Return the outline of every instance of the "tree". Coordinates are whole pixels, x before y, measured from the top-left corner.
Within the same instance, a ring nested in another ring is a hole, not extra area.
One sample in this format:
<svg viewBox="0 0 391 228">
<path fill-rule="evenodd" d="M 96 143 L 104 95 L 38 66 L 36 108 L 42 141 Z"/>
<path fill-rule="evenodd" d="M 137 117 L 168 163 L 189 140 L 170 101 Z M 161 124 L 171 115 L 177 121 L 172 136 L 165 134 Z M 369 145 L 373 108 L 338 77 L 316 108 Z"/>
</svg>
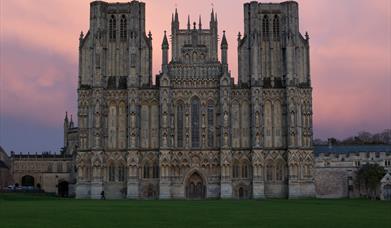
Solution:
<svg viewBox="0 0 391 228">
<path fill-rule="evenodd" d="M 360 191 L 362 186 L 366 189 L 367 197 L 371 198 L 372 199 L 376 198 L 380 182 L 380 181 L 385 174 L 386 173 L 384 167 L 381 166 L 377 164 L 369 164 L 367 163 L 359 168 L 356 173 L 356 183 L 358 184 Z"/>
</svg>

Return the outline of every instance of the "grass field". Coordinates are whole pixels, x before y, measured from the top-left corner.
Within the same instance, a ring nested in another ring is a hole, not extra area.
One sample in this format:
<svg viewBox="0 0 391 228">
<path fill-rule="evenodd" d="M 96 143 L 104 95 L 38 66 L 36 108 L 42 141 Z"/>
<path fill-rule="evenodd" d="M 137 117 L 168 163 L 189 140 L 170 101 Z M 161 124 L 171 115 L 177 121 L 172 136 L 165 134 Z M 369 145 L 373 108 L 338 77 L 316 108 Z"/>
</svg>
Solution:
<svg viewBox="0 0 391 228">
<path fill-rule="evenodd" d="M 364 200 L 318 200 L 314 199 L 302 200 L 247 200 L 243 201 L 229 200 L 185 201 L 184 200 L 156 201 L 126 200 L 86 200 L 64 199 L 45 196 L 12 194 L 0 193 L 0 227 L 113 227 L 225 227 L 331 227 L 335 228 L 344 227 L 352 227 L 356 228 L 363 227 L 369 228 L 382 227 L 391 227 L 391 202 L 387 202 Z"/>
</svg>

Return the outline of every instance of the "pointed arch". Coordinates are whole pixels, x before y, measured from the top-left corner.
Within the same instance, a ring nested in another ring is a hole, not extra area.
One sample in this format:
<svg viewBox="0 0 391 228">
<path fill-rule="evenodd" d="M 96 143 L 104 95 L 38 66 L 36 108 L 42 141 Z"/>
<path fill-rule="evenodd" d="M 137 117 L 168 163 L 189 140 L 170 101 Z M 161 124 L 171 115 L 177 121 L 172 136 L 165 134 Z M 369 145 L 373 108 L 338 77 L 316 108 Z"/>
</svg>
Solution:
<svg viewBox="0 0 391 228">
<path fill-rule="evenodd" d="M 120 21 L 120 36 L 121 40 L 125 40 L 127 37 L 127 20 L 125 15 L 122 15 Z"/>
<path fill-rule="evenodd" d="M 109 40 L 113 40 L 112 41 L 116 39 L 116 20 L 115 15 L 111 15 L 109 21 Z"/>
<path fill-rule="evenodd" d="M 280 30 L 279 19 L 278 15 L 275 15 L 273 21 L 273 34 L 274 40 L 279 40 L 280 38 Z"/>
<path fill-rule="evenodd" d="M 262 32 L 263 38 L 264 40 L 268 40 L 269 38 L 269 19 L 268 15 L 264 15 L 262 22 Z"/>
<path fill-rule="evenodd" d="M 191 131 L 192 147 L 194 148 L 196 148 L 200 147 L 200 99 L 196 96 L 191 99 Z"/>
<path fill-rule="evenodd" d="M 184 102 L 180 100 L 178 102 L 177 100 L 176 117 L 176 128 L 177 146 L 179 147 L 183 147 L 183 141 L 184 123 Z"/>
</svg>

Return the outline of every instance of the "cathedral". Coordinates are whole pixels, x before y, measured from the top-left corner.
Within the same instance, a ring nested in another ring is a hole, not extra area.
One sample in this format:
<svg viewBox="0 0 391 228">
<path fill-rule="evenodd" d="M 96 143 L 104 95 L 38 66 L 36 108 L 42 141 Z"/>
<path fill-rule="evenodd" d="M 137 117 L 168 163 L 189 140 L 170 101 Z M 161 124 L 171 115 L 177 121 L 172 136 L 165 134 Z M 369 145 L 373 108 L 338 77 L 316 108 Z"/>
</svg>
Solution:
<svg viewBox="0 0 391 228">
<path fill-rule="evenodd" d="M 77 180 L 75 188 L 76 198 L 86 198 L 99 199 L 103 193 L 106 198 L 157 199 L 256 198 L 291 198 L 315 196 L 314 173 L 314 158 L 312 140 L 312 92 L 309 65 L 309 37 L 299 32 L 298 4 L 293 1 L 278 3 L 259 3 L 254 1 L 244 4 L 244 33 L 237 36 L 238 64 L 237 84 L 230 73 L 227 57 L 228 45 L 225 32 L 219 33 L 217 15 L 212 9 L 208 26 L 188 20 L 186 26 L 180 26 L 177 9 L 173 14 L 170 35 L 165 32 L 162 44 L 162 69 L 152 82 L 152 35 L 145 30 L 145 3 L 137 1 L 126 3 L 108 3 L 101 1 L 95 1 L 90 4 L 90 25 L 88 33 L 79 35 L 78 112 L 79 135 L 75 161 Z"/>
</svg>

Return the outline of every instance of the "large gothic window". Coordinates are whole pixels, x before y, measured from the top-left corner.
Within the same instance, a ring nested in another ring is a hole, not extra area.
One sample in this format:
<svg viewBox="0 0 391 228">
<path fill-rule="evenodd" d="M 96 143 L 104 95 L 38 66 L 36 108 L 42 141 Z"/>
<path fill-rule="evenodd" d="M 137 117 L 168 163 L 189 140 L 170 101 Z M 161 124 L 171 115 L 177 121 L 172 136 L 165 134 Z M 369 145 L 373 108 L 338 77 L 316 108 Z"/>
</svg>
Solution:
<svg viewBox="0 0 391 228">
<path fill-rule="evenodd" d="M 114 15 L 111 15 L 109 22 L 109 39 L 111 40 L 115 40 L 116 38 L 116 19 Z"/>
<path fill-rule="evenodd" d="M 213 102 L 209 102 L 207 112 L 208 131 L 208 147 L 213 147 L 214 145 L 214 106 Z"/>
<path fill-rule="evenodd" d="M 200 121 L 200 102 L 198 98 L 193 98 L 191 102 L 191 131 L 192 147 L 199 147 L 199 141 L 200 137 L 199 133 Z"/>
<path fill-rule="evenodd" d="M 121 40 L 125 40 L 127 37 L 127 21 L 125 15 L 123 15 L 121 16 L 120 25 L 120 36 Z"/>
<path fill-rule="evenodd" d="M 184 103 L 180 102 L 177 107 L 177 146 L 179 147 L 183 147 L 183 117 L 184 119 L 183 112 L 183 108 L 184 110 L 183 104 Z"/>
<path fill-rule="evenodd" d="M 263 38 L 264 40 L 268 40 L 269 38 L 269 19 L 267 15 L 266 14 L 263 18 L 262 25 L 262 32 Z"/>
<path fill-rule="evenodd" d="M 275 40 L 279 40 L 280 33 L 279 20 L 278 16 L 276 15 L 275 14 L 273 21 L 273 36 Z"/>
</svg>

